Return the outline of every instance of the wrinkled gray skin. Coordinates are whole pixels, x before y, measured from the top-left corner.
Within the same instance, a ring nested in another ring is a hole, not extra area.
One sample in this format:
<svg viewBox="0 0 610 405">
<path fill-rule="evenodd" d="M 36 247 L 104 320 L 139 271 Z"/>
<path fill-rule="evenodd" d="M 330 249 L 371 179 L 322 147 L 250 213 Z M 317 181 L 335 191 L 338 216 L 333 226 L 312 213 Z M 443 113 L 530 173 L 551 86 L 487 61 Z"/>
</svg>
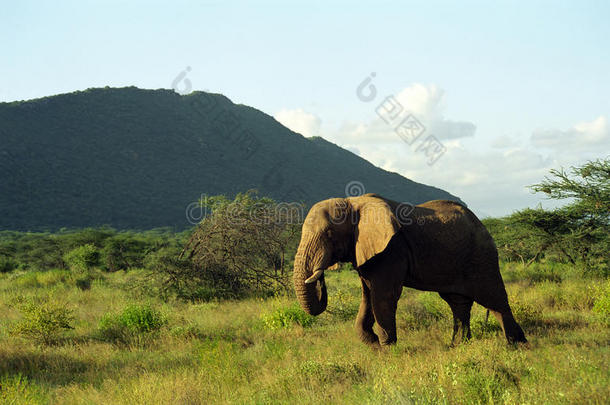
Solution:
<svg viewBox="0 0 610 405">
<path fill-rule="evenodd" d="M 357 269 L 362 285 L 362 299 L 356 321 L 357 331 L 364 342 L 375 345 L 388 345 L 396 342 L 396 308 L 403 286 L 437 292 L 450 305 L 454 319 L 453 344 L 470 338 L 470 309 L 475 301 L 490 310 L 497 318 L 509 343 L 526 342 L 524 333 L 513 317 L 499 270 L 497 250 L 492 238 L 484 226 L 468 208 L 451 201 L 437 200 L 414 206 L 397 203 L 373 194 L 357 197 L 328 199 L 315 204 L 308 214 L 302 228 L 302 236 L 295 260 L 294 283 L 296 293 L 303 310 L 317 316 L 327 308 L 327 295 L 323 271 L 337 263 L 349 262 Z M 373 332 L 373 325 L 376 321 L 379 327 L 379 337 Z"/>
</svg>

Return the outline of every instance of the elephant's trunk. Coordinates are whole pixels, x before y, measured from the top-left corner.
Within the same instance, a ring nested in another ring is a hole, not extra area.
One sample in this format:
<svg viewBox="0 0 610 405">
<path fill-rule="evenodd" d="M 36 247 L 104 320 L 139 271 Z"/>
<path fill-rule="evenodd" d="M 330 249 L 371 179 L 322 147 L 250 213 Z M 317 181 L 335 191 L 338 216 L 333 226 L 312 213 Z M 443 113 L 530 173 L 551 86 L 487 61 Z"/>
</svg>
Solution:
<svg viewBox="0 0 610 405">
<path fill-rule="evenodd" d="M 307 249 L 310 244 L 302 241 L 295 257 L 293 280 L 297 297 L 301 306 L 307 313 L 315 316 L 320 314 L 326 309 L 327 303 L 327 292 L 323 274 L 314 282 L 308 283 L 304 282 L 313 275 L 313 271 L 317 269 L 314 264 L 317 260 L 313 260 L 311 249 Z"/>
</svg>

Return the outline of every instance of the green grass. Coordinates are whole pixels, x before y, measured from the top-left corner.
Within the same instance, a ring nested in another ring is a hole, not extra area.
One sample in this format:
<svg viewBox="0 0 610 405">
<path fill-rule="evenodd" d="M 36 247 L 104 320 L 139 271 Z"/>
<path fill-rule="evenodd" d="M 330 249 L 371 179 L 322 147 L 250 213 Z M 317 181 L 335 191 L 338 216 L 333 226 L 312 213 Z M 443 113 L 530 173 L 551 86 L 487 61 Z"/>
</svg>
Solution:
<svg viewBox="0 0 610 405">
<path fill-rule="evenodd" d="M 78 289 L 73 276 L 64 272 L 0 274 L 0 403 L 17 404 L 57 403 L 62 404 L 193 404 L 226 403 L 251 404 L 303 403 L 377 404 L 381 403 L 518 404 L 606 403 L 610 393 L 610 330 L 607 323 L 608 281 L 581 277 L 567 267 L 550 269 L 538 264 L 526 274 L 517 266 L 505 266 L 505 278 L 517 319 L 523 326 L 531 345 L 525 349 L 507 346 L 493 317 L 486 324 L 484 307 L 473 306 L 473 341 L 450 349 L 452 321 L 449 307 L 434 293 L 404 289 L 397 313 L 398 345 L 385 350 L 374 350 L 358 342 L 353 323 L 359 300 L 359 280 L 354 272 L 328 272 L 329 310 L 310 322 L 289 297 L 201 303 L 166 302 L 146 296 L 131 287 L 141 275 L 138 271 L 110 273 L 93 279 L 89 289 Z M 60 342 L 47 346 L 9 332 L 24 316 L 14 304 L 19 300 L 36 298 L 61 301 L 74 314 L 73 329 L 66 331 Z M 100 321 L 113 318 L 148 336 L 131 345 L 100 337 Z M 538 276 L 534 273 L 559 273 L 562 278 Z"/>
</svg>

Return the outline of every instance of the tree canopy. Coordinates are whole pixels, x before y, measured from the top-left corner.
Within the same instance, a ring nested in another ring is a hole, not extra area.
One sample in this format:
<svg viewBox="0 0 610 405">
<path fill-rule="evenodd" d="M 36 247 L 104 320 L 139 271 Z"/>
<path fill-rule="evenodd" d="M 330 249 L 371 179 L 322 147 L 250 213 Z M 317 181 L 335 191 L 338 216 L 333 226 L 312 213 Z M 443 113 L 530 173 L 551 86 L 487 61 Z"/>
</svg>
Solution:
<svg viewBox="0 0 610 405">
<path fill-rule="evenodd" d="M 596 270 L 604 273 L 608 272 L 610 220 L 610 160 L 606 158 L 588 162 L 580 167 L 573 167 L 568 171 L 563 169 L 551 170 L 549 176 L 539 183 L 529 186 L 533 191 L 546 194 L 549 199 L 568 200 L 566 205 L 550 210 L 545 210 L 540 207 L 521 210 L 505 218 L 486 220 L 486 224 L 494 236 L 502 258 L 509 260 L 520 259 L 525 265 L 542 257 L 553 258 L 574 263 L 583 263 L 588 270 Z"/>
</svg>

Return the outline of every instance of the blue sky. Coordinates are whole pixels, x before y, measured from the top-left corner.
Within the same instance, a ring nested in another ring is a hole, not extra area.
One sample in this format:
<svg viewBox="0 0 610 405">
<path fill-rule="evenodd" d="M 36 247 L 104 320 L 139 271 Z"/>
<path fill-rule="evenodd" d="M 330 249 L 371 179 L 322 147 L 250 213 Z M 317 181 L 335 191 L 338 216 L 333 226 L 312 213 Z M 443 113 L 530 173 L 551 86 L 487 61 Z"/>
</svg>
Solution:
<svg viewBox="0 0 610 405">
<path fill-rule="evenodd" d="M 22 1 L 3 4 L 0 16 L 0 43 L 3 61 L 0 65 L 0 101 L 21 100 L 101 86 L 136 86 L 144 88 L 170 88 L 175 77 L 188 66 L 193 89 L 223 93 L 236 102 L 254 106 L 306 135 L 319 135 L 353 151 L 377 165 L 457 194 L 480 214 L 501 215 L 542 201 L 523 187 L 539 181 L 549 168 L 575 165 L 592 158 L 608 156 L 610 149 L 610 45 L 610 3 L 601 1 L 469 2 L 292 2 L 131 2 L 127 5 L 110 1 L 38 2 Z M 432 166 L 376 115 L 375 110 L 386 95 L 395 95 L 448 150 Z M 367 104 L 356 97 L 356 87 L 373 71 L 379 96 Z M 464 123 L 476 129 L 458 136 L 448 130 Z M 375 185 L 364 185 L 371 192 Z"/>
</svg>

